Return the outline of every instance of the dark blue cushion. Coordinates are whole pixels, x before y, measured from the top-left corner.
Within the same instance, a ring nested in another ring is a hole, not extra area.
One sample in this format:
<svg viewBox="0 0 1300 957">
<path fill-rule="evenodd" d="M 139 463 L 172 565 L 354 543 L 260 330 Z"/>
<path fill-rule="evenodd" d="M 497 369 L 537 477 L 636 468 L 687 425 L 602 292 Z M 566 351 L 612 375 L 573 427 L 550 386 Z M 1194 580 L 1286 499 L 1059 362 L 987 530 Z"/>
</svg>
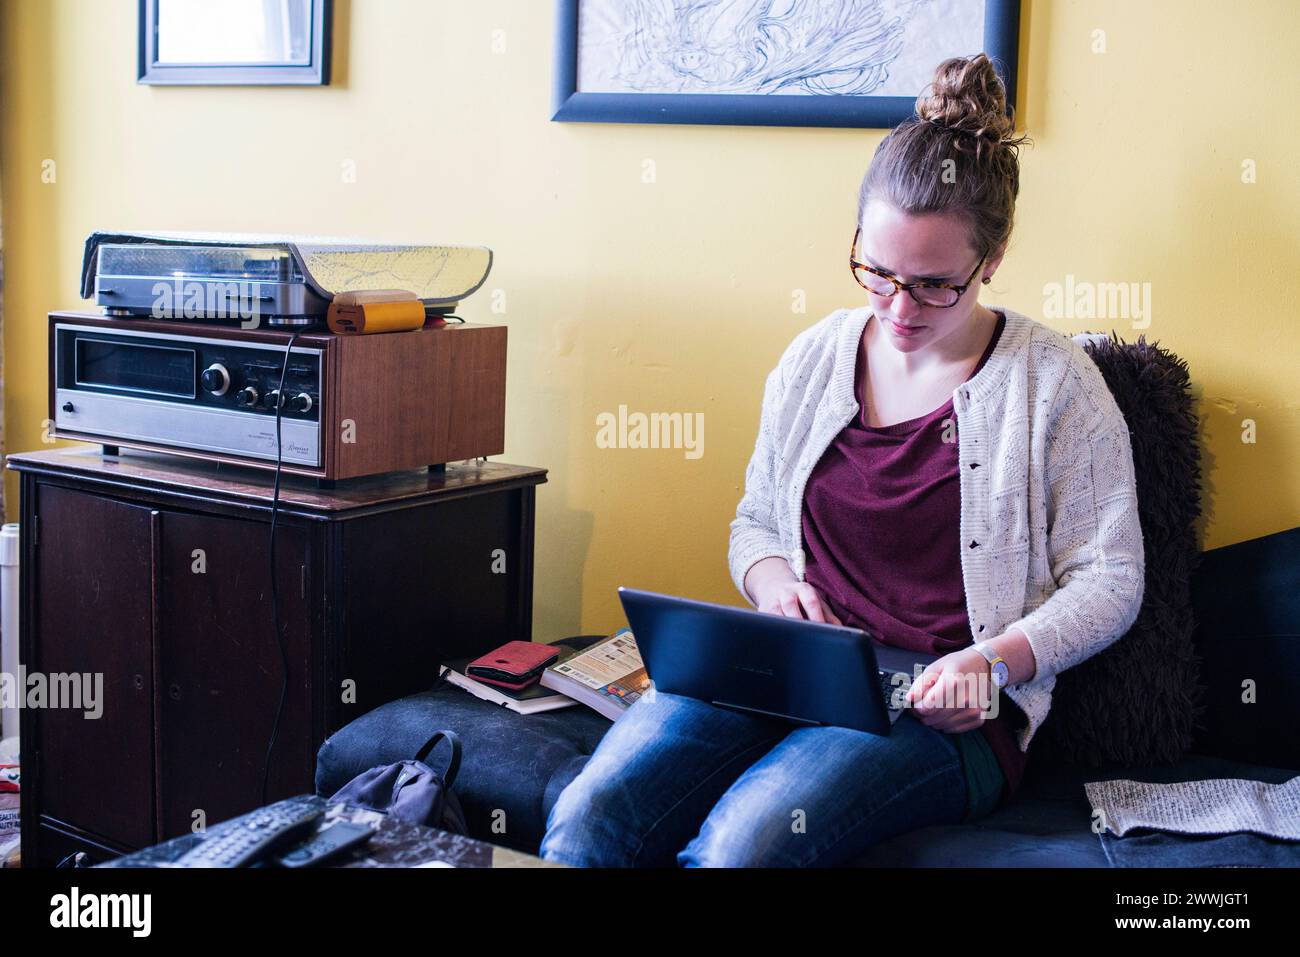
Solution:
<svg viewBox="0 0 1300 957">
<path fill-rule="evenodd" d="M 574 758 L 584 761 L 611 726 L 611 721 L 582 705 L 525 716 L 481 700 L 456 687 L 445 684 L 437 690 L 418 694 L 381 706 L 360 717 L 327 739 L 317 755 L 316 793 L 330 796 L 355 776 L 372 767 L 411 758 L 436 730 L 449 729 L 460 735 L 463 747 L 462 763 L 453 788 L 461 802 L 472 834 L 487 841 L 527 852 L 536 852 L 545 828 L 545 816 L 559 789 L 547 788 L 557 770 L 570 767 Z"/>
<path fill-rule="evenodd" d="M 1204 552 L 1193 583 L 1197 649 L 1203 660 L 1202 673 L 1207 692 L 1194 750 L 1262 765 L 1300 769 L 1300 738 L 1295 729 L 1300 719 L 1300 570 L 1300 527 Z M 1243 701 L 1243 682 L 1253 681 L 1255 701 Z"/>
<path fill-rule="evenodd" d="M 861 867 L 1107 867 L 1107 862 L 1098 837 L 1090 831 L 1087 802 L 1043 800 L 1018 796 L 1011 804 L 969 824 L 931 826 L 912 831 L 879 844 L 851 865 Z"/>
<path fill-rule="evenodd" d="M 1066 867 L 1180 867 L 1216 865 L 1247 866 L 1273 866 L 1286 843 L 1246 834 L 1214 839 L 1166 834 L 1140 834 L 1117 839 L 1108 833 L 1103 838 L 1091 830 L 1092 811 L 1083 786 L 1088 782 L 1122 778 L 1152 783 L 1166 783 L 1214 778 L 1238 778 L 1280 783 L 1295 775 L 1293 770 L 1259 766 L 1208 755 L 1190 754 L 1174 765 L 1125 767 L 1112 763 L 1099 768 L 1029 764 L 1016 800 L 972 824 L 925 827 L 881 843 L 854 863 L 858 866 Z"/>
</svg>

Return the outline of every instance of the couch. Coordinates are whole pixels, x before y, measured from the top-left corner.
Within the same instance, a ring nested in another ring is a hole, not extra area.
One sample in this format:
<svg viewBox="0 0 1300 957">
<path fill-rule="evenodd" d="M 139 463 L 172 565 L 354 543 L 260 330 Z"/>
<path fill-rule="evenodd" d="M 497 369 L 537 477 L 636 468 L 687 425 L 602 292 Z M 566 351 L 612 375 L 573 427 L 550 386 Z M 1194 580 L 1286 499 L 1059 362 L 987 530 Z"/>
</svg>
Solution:
<svg viewBox="0 0 1300 957">
<path fill-rule="evenodd" d="M 1121 641 L 1059 677 L 1052 714 L 1036 736 L 1020 791 L 1009 804 L 970 824 L 924 828 L 881 843 L 855 863 L 864 866 L 1142 866 L 1299 864 L 1300 846 L 1251 835 L 1208 838 L 1137 832 L 1123 838 L 1095 833 L 1083 783 L 1121 777 L 1157 783 L 1230 776 L 1277 783 L 1295 776 L 1300 762 L 1300 635 L 1300 528 L 1200 553 L 1193 528 L 1200 511 L 1200 469 L 1196 419 L 1185 362 L 1155 346 L 1084 333 L 1075 337 L 1094 357 L 1131 428 L 1147 563 L 1147 587 L 1137 624 Z M 371 766 L 409 758 L 437 729 L 452 729 L 464 742 L 463 762 L 455 784 L 473 836 L 535 854 L 550 809 L 611 725 L 583 705 L 524 717 L 445 684 L 371 710 L 327 739 L 318 752 L 316 790 L 326 796 Z M 1242 681 L 1258 683 L 1257 703 L 1242 703 Z"/>
<path fill-rule="evenodd" d="M 1116 866 L 1179 866 L 1199 862 L 1242 866 L 1290 863 L 1276 842 L 1247 835 L 1211 840 L 1158 834 L 1120 838 L 1093 833 L 1083 782 L 1119 777 L 1163 782 L 1215 777 L 1238 777 L 1278 783 L 1300 773 L 1300 643 L 1300 527 L 1205 552 L 1193 579 L 1198 619 L 1196 638 L 1208 703 L 1192 749 L 1178 763 L 1135 767 L 1062 766 L 1031 760 L 1016 798 L 1000 810 L 970 824 L 926 827 L 884 842 L 854 863 L 859 866 L 1101 867 Z M 378 707 L 329 737 L 318 752 L 316 791 L 326 796 L 369 767 L 410 757 L 435 729 L 451 728 L 461 736 L 465 751 L 455 786 L 474 837 L 536 854 L 548 813 L 560 791 L 576 776 L 611 723 L 583 705 L 524 717 L 445 685 Z M 1242 677 L 1260 681 L 1259 703 L 1247 706 L 1240 703 Z M 504 833 L 492 828 L 504 813 Z"/>
</svg>

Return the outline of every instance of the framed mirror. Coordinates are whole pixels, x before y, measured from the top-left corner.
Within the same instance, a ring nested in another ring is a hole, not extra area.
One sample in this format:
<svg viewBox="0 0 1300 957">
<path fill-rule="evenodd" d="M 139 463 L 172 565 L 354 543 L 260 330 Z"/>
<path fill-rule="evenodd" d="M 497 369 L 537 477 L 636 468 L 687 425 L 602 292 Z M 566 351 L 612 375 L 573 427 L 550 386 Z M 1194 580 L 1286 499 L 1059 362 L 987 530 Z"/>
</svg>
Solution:
<svg viewBox="0 0 1300 957">
<path fill-rule="evenodd" d="M 331 0 L 173 0 L 139 0 L 138 82 L 146 84 L 230 85 L 325 85 L 329 79 Z"/>
</svg>

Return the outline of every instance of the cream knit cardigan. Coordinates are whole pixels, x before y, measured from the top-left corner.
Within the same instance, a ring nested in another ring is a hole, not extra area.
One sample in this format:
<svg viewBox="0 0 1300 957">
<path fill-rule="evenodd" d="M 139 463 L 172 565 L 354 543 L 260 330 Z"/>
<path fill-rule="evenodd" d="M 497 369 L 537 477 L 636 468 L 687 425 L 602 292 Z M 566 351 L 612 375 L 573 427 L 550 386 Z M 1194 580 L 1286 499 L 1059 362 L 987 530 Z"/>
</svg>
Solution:
<svg viewBox="0 0 1300 957">
<path fill-rule="evenodd" d="M 1029 718 L 1017 741 L 1024 751 L 1049 712 L 1056 675 L 1103 650 L 1126 633 L 1136 619 L 1144 591 L 1145 560 L 1128 427 L 1097 366 L 1080 345 L 1088 336 L 1070 338 L 1017 312 L 999 308 L 1007 323 L 984 367 L 952 393 L 957 424 L 960 497 L 961 566 L 972 638 L 991 639 L 1014 625 L 1027 635 L 1037 665 L 1033 680 L 1004 688 Z M 730 535 L 729 564 L 735 586 L 752 606 L 743 584 L 748 568 L 766 556 L 786 557 L 799 580 L 806 580 L 801 526 L 805 482 L 828 445 L 859 410 L 854 388 L 855 360 L 870 307 L 838 310 L 797 335 L 766 379 L 757 440 Z"/>
</svg>

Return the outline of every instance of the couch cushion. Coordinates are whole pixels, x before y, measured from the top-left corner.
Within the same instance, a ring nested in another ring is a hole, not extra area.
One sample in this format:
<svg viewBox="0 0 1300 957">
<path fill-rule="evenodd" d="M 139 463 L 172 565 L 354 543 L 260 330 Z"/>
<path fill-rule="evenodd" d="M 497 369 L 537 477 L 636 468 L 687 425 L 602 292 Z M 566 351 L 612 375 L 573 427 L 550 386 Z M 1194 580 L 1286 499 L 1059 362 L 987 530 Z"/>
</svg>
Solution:
<svg viewBox="0 0 1300 957">
<path fill-rule="evenodd" d="M 550 805 L 543 800 L 560 792 L 547 787 L 558 768 L 569 768 L 573 758 L 589 755 L 611 725 L 608 719 L 581 705 L 526 716 L 476 698 L 456 686 L 446 685 L 390 703 L 368 712 L 325 740 L 317 756 L 316 793 L 330 796 L 356 775 L 372 767 L 412 757 L 436 730 L 449 729 L 459 734 L 463 745 L 462 764 L 453 788 L 461 800 L 472 835 L 501 845 L 533 853 L 540 843 Z"/>
<path fill-rule="evenodd" d="M 1097 772 L 1077 766 L 1030 761 L 1015 800 L 973 823 L 924 827 L 881 843 L 853 863 L 860 867 L 1104 867 L 1108 865 L 1100 843 L 1089 827 L 1090 811 L 1082 783 Z"/>
<path fill-rule="evenodd" d="M 1207 688 L 1205 713 L 1199 722 L 1196 750 L 1269 766 L 1300 769 L 1300 737 L 1295 730 L 1300 721 L 1300 587 L 1300 527 L 1206 551 L 1195 576 L 1193 593 L 1197 623 L 1197 647 L 1204 660 L 1204 678 Z"/>
<path fill-rule="evenodd" d="M 854 866 L 1074 867 L 1111 867 L 1275 866 L 1283 859 L 1295 863 L 1300 846 L 1242 833 L 1215 838 L 1146 832 L 1123 838 L 1093 833 L 1091 826 L 1092 809 L 1083 786 L 1087 782 L 1123 778 L 1153 783 L 1165 783 L 1212 778 L 1239 778 L 1279 783 L 1295 775 L 1291 770 L 1262 766 L 1194 753 L 1175 764 L 1128 768 L 1112 762 L 1097 768 L 1029 763 L 1020 792 L 1012 803 L 971 824 L 925 827 L 882 843 L 856 861 Z"/>
<path fill-rule="evenodd" d="M 1125 837 L 1117 837 L 1106 830 L 1097 836 L 1110 867 L 1253 867 L 1300 866 L 1300 843 L 1247 833 L 1220 835 L 1194 835 L 1141 828 L 1130 831 Z M 1123 778 L 1152 783 L 1168 783 L 1216 778 L 1234 778 L 1278 784 L 1288 780 L 1297 772 L 1288 768 L 1279 768 L 1194 752 L 1175 765 L 1134 769 L 1112 767 L 1083 776 L 1083 780 L 1104 780 Z M 1066 782 L 1057 779 L 1055 786 L 1063 786 Z M 1073 783 L 1082 788 L 1081 780 Z"/>
<path fill-rule="evenodd" d="M 1092 809 L 1083 786 L 1086 782 L 1123 778 L 1154 783 L 1164 783 L 1211 778 L 1242 778 L 1280 784 L 1295 773 L 1287 769 L 1262 766 L 1192 752 L 1176 764 L 1129 767 L 1111 761 L 1098 768 L 1030 762 L 1016 800 L 973 823 L 924 827 L 881 843 L 849 865 L 857 867 L 1058 867 L 1203 866 L 1218 863 L 1235 866 L 1269 866 L 1283 854 L 1294 855 L 1300 848 L 1280 849 L 1277 842 L 1247 834 L 1208 839 L 1165 834 L 1141 834 L 1131 837 L 1100 836 L 1091 830 Z M 577 754 L 555 770 L 543 800 L 543 818 L 561 790 L 580 772 L 588 757 Z"/>
<path fill-rule="evenodd" d="M 1049 801 L 1018 797 L 1013 803 L 969 824 L 930 826 L 901 835 L 878 845 L 850 866 L 863 867 L 1107 867 L 1107 861 L 1098 837 L 1089 830 L 1087 806 L 1071 801 Z"/>
<path fill-rule="evenodd" d="M 1089 830 L 1089 808 L 1080 782 L 1076 792 L 1055 780 L 1044 793 L 1022 798 L 972 824 L 925 827 L 882 843 L 848 866 L 861 867 L 916 867 L 939 866 L 987 867 L 1106 867 L 1107 860 L 1097 836 Z M 556 770 L 544 800 L 545 813 L 549 811 L 561 789 L 578 774 L 588 757 L 579 755 Z"/>
</svg>

